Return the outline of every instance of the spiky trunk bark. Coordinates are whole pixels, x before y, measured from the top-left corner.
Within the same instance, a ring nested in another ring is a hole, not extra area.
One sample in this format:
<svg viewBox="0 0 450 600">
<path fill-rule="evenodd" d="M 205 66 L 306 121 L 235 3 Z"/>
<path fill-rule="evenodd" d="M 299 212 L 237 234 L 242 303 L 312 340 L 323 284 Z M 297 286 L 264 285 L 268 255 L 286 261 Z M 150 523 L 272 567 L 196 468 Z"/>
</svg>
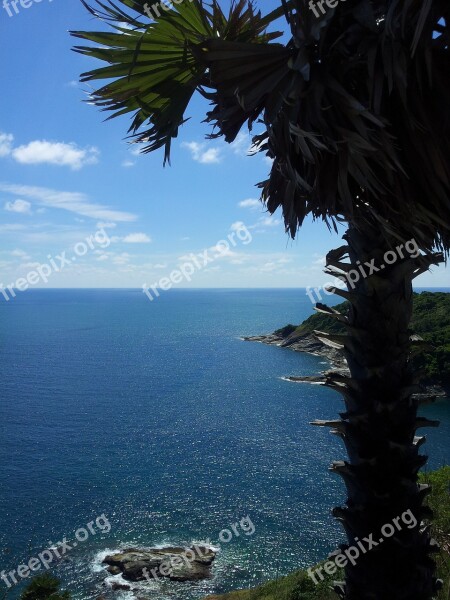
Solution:
<svg viewBox="0 0 450 600">
<path fill-rule="evenodd" d="M 335 287 L 335 292 L 350 301 L 351 306 L 348 316 L 333 315 L 347 325 L 348 336 L 320 336 L 326 343 L 342 345 L 352 377 L 333 374 L 328 377 L 327 385 L 343 395 L 346 407 L 340 421 L 315 423 L 332 427 L 332 431 L 342 438 L 348 453 L 348 462 L 334 462 L 330 469 L 344 478 L 348 496 L 345 507 L 334 508 L 333 514 L 344 526 L 348 539 L 346 549 L 352 546 L 360 549 L 360 556 L 346 567 L 346 582 L 335 586 L 338 594 L 347 600 L 430 600 L 435 594 L 438 584 L 434 577 L 434 562 L 429 555 L 436 549 L 428 529 L 423 526 L 423 520 L 430 517 L 429 510 L 423 503 L 429 488 L 418 484 L 418 472 L 428 459 L 419 452 L 425 438 L 416 436 L 416 429 L 439 424 L 418 416 L 418 402 L 412 394 L 419 390 L 418 379 L 412 371 L 410 360 L 411 346 L 409 325 L 412 313 L 412 281 L 416 276 L 442 260 L 440 255 L 421 255 L 414 258 L 405 250 L 397 251 L 398 242 L 390 244 L 376 229 L 366 227 L 363 232 L 351 227 L 344 237 L 349 244 L 327 255 L 327 273 L 348 276 L 351 269 L 361 274 L 358 283 L 347 284 L 348 292 Z M 395 532 L 390 538 L 382 535 L 382 527 L 396 521 Z M 388 266 L 385 259 L 390 250 L 389 261 L 397 254 L 396 262 Z M 373 539 L 376 544 L 370 550 L 367 538 Z M 411 527 L 411 513 L 417 521 L 417 526 Z M 402 517 L 406 513 L 409 524 L 404 523 Z"/>
</svg>

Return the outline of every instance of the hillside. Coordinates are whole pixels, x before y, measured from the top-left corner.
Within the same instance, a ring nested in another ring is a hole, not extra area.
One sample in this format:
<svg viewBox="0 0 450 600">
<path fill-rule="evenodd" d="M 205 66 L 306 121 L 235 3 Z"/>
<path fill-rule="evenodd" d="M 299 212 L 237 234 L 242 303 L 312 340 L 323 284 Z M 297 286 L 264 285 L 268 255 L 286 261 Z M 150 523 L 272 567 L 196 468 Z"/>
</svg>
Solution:
<svg viewBox="0 0 450 600">
<path fill-rule="evenodd" d="M 450 294 L 439 292 L 414 293 L 414 306 L 412 322 L 412 333 L 420 336 L 431 346 L 425 350 L 420 350 L 414 359 L 415 367 L 424 369 L 426 383 L 436 382 L 445 385 L 450 385 Z M 340 322 L 318 313 L 311 316 L 298 326 L 289 325 L 273 333 L 291 343 L 299 338 L 311 334 L 316 330 L 332 333 L 345 333 L 345 328 Z M 333 308 L 344 314 L 348 309 L 348 303 L 344 302 Z"/>
</svg>

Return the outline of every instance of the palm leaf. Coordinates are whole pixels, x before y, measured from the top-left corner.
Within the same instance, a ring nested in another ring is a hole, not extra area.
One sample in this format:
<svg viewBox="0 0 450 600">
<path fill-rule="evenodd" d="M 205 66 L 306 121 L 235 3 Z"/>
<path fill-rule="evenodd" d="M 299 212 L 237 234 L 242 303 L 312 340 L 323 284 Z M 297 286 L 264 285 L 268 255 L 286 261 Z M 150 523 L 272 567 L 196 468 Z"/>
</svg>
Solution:
<svg viewBox="0 0 450 600">
<path fill-rule="evenodd" d="M 150 151 L 165 146 L 165 160 L 169 158 L 171 141 L 186 118 L 187 107 L 196 89 L 213 104 L 206 119 L 216 127 L 210 137 L 224 136 L 231 143 L 245 124 L 250 129 L 257 120 L 264 130 L 253 138 L 256 150 L 267 154 L 274 161 L 268 180 L 261 182 L 262 197 L 271 213 L 282 208 L 287 229 L 293 237 L 308 214 L 322 219 L 331 227 L 344 220 L 357 228 L 367 225 L 380 227 L 390 236 L 405 240 L 414 237 L 421 248 L 450 250 L 450 107 L 449 0 L 348 0 L 316 17 L 309 7 L 309 0 L 281 0 L 281 6 L 264 18 L 251 2 L 236 0 L 226 15 L 216 0 L 206 7 L 201 0 L 181 3 L 145 26 L 144 0 L 123 0 L 114 4 L 105 0 L 89 10 L 114 25 L 116 32 L 73 33 L 97 45 L 75 49 L 109 64 L 84 75 L 83 81 L 112 79 L 91 96 L 95 103 L 115 116 L 134 113 L 130 133 Z M 278 36 L 267 32 L 268 26 L 285 14 L 292 37 L 286 45 L 271 43 Z M 138 13 L 126 21 L 121 5 Z"/>
<path fill-rule="evenodd" d="M 215 0 L 209 10 L 204 7 L 202 0 L 181 3 L 155 17 L 154 21 L 144 24 L 141 18 L 135 18 L 112 2 L 96 2 L 95 8 L 83 3 L 93 15 L 113 25 L 115 32 L 71 32 L 73 36 L 92 42 L 95 46 L 76 46 L 74 51 L 107 62 L 109 66 L 98 68 L 82 75 L 81 82 L 106 79 L 113 80 L 91 94 L 90 101 L 107 111 L 113 111 L 109 119 L 132 112 L 133 118 L 129 131 L 135 141 L 144 143 L 143 153 L 165 147 L 164 161 L 169 160 L 172 139 L 177 137 L 179 128 L 186 120 L 185 113 L 194 93 L 207 83 L 205 76 L 208 67 L 194 49 L 206 40 L 218 37 L 235 41 L 265 43 L 277 37 L 278 33 L 266 33 L 267 18 L 262 23 L 260 13 L 255 12 L 252 4 L 242 0 L 232 4 L 229 14 L 225 15 Z M 145 17 L 145 3 L 132 0 L 123 0 L 122 4 Z M 132 29 L 125 29 L 118 23 L 126 23 Z M 280 11 L 274 11 L 273 19 L 280 15 Z"/>
</svg>

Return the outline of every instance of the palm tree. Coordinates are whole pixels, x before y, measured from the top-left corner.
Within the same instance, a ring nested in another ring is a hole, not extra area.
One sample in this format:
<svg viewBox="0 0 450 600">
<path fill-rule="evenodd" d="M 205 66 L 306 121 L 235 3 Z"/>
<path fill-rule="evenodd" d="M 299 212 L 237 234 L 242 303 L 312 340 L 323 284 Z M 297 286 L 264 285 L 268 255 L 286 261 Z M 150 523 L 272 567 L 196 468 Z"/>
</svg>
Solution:
<svg viewBox="0 0 450 600">
<path fill-rule="evenodd" d="M 444 259 L 450 249 L 450 6 L 447 0 L 281 0 L 279 8 L 265 17 L 247 0 L 234 0 L 226 15 L 215 0 L 176 0 L 173 5 L 149 5 L 142 0 L 93 0 L 87 10 L 116 29 L 112 32 L 72 32 L 95 45 L 75 47 L 78 52 L 109 64 L 83 75 L 81 81 L 110 80 L 91 95 L 91 101 L 114 116 L 133 114 L 129 134 L 149 152 L 164 146 L 166 161 L 193 94 L 197 91 L 212 103 L 206 119 L 215 126 L 211 137 L 222 136 L 231 143 L 245 125 L 263 130 L 254 137 L 255 148 L 274 160 L 268 180 L 261 183 L 262 199 L 271 213 L 282 207 L 287 232 L 294 238 L 307 215 L 324 220 L 329 228 L 346 222 L 345 245 L 327 254 L 327 271 L 348 284 L 345 291 L 340 285 L 330 289 L 351 302 L 349 314 L 340 314 L 322 305 L 320 309 L 346 325 L 347 336 L 319 335 L 328 343 L 343 348 L 352 376 L 330 375 L 326 384 L 343 395 L 345 410 L 336 422 L 317 422 L 342 438 L 348 453 L 348 460 L 335 462 L 330 469 L 343 477 L 348 495 L 345 506 L 334 509 L 334 515 L 343 523 L 350 547 L 373 533 L 378 541 L 380 528 L 411 510 L 419 525 L 398 531 L 345 568 L 345 583 L 336 583 L 337 594 L 348 600 L 430 600 L 438 588 L 430 555 L 435 548 L 427 528 L 419 523 L 430 516 L 422 503 L 430 489 L 418 484 L 418 472 L 427 459 L 419 453 L 425 438 L 415 436 L 418 428 L 437 424 L 418 416 L 418 374 L 412 372 L 410 330 L 413 278 Z M 281 35 L 271 31 L 276 20 L 284 16 L 288 24 L 288 43 L 273 42 Z"/>
</svg>

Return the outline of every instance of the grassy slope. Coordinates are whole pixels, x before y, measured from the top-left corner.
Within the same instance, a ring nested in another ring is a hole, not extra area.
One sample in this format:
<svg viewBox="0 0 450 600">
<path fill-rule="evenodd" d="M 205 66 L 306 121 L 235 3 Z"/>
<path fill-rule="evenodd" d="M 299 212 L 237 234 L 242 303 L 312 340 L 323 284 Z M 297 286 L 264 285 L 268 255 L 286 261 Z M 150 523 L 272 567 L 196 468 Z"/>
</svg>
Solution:
<svg viewBox="0 0 450 600">
<path fill-rule="evenodd" d="M 417 368 L 423 368 L 425 372 L 425 378 L 429 381 L 437 381 L 446 384 L 450 384 L 450 294 L 437 292 L 414 293 L 414 309 L 412 323 L 412 330 L 419 335 L 432 346 L 426 350 L 421 350 L 414 359 Z M 340 322 L 318 313 L 311 316 L 297 327 L 290 325 L 275 332 L 285 337 L 293 332 L 295 336 L 311 333 L 315 330 L 324 331 L 331 333 L 345 333 L 345 328 Z M 333 307 L 344 315 L 349 305 L 345 302 Z"/>
<path fill-rule="evenodd" d="M 238 591 L 219 596 L 209 596 L 207 600 L 337 600 L 337 596 L 330 589 L 333 580 L 341 578 L 335 575 L 329 578 L 316 587 L 305 571 L 298 571 L 276 581 L 272 581 L 254 589 Z M 433 527 L 433 535 L 441 545 L 441 552 L 435 557 L 438 567 L 438 575 L 444 582 L 444 586 L 436 600 L 448 600 L 450 596 L 450 497 L 449 489 L 450 485 L 450 465 L 436 471 L 421 475 L 422 481 L 433 484 L 433 491 L 428 501 L 435 514 L 435 519 Z"/>
</svg>

